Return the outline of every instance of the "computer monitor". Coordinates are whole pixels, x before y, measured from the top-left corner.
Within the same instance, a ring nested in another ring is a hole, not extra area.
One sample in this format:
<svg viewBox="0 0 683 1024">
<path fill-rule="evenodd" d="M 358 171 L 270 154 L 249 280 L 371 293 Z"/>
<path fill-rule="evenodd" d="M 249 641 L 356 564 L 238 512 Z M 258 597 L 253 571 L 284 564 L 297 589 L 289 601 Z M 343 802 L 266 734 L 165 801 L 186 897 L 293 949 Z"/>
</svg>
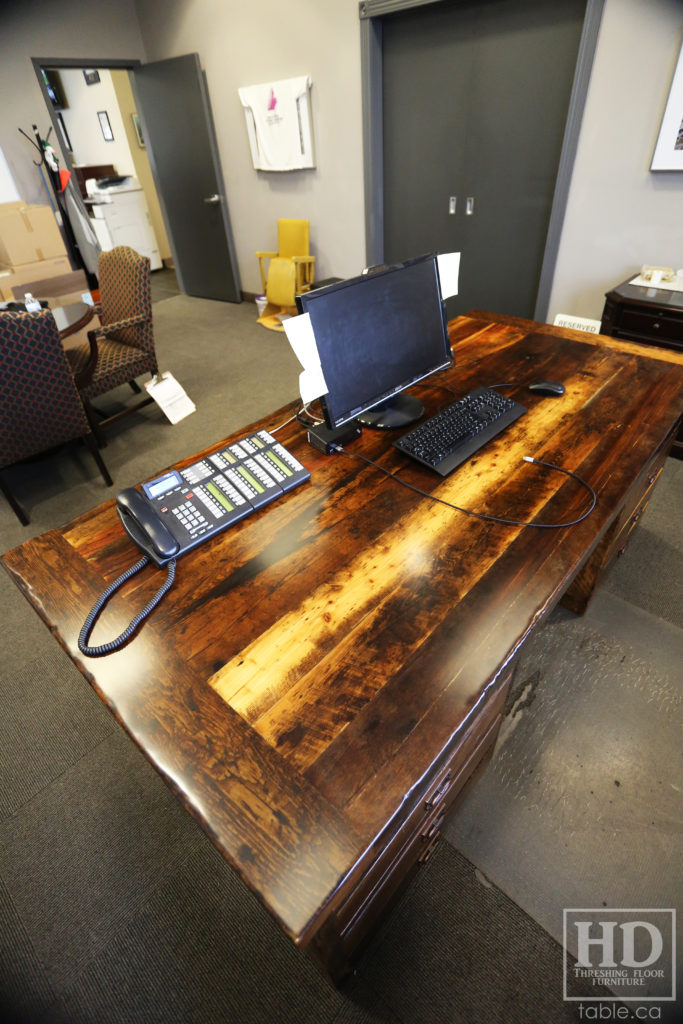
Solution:
<svg viewBox="0 0 683 1024">
<path fill-rule="evenodd" d="M 296 298 L 300 311 L 309 314 L 323 373 L 328 389 L 321 402 L 327 426 L 335 429 L 353 420 L 382 429 L 401 427 L 419 418 L 425 411 L 417 398 L 402 393 L 408 388 L 433 373 L 450 365 L 452 361 L 445 310 L 441 295 L 437 257 L 430 254 L 302 294 Z"/>
</svg>

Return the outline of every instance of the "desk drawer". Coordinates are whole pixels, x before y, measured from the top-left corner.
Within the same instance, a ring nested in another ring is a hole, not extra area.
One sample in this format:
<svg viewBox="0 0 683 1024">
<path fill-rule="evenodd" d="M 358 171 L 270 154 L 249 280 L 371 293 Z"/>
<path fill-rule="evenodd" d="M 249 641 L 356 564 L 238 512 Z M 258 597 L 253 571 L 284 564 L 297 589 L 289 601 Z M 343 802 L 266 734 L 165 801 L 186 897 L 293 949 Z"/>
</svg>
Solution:
<svg viewBox="0 0 683 1024">
<path fill-rule="evenodd" d="M 400 825 L 388 836 L 374 861 L 337 910 L 336 920 L 342 933 L 349 927 L 369 900 L 374 900 L 405 858 L 411 861 L 406 870 L 418 861 L 438 835 L 441 822 L 490 742 L 494 739 L 504 708 L 510 681 L 514 670 L 510 668 L 485 708 L 481 711 L 464 736 L 459 738 L 455 747 L 425 785 L 418 801 Z"/>
<path fill-rule="evenodd" d="M 602 540 L 589 559 L 572 582 L 561 599 L 561 604 L 577 614 L 583 614 L 601 577 L 614 560 L 624 553 L 629 536 L 639 521 L 647 506 L 653 489 L 664 467 L 674 431 L 669 437 L 630 490 L 622 507 Z"/>
<path fill-rule="evenodd" d="M 664 467 L 666 455 L 662 454 L 649 471 L 644 485 L 639 488 L 637 494 L 627 503 L 619 516 L 617 530 L 610 543 L 603 559 L 603 569 L 608 568 L 615 558 L 619 557 L 624 553 L 629 536 L 646 510 L 651 494 Z"/>
<path fill-rule="evenodd" d="M 377 923 L 412 874 L 422 865 L 428 863 L 441 841 L 441 827 L 458 794 L 473 771 L 484 755 L 494 744 L 502 717 L 500 712 L 471 751 L 466 761 L 441 789 L 438 799 L 427 818 L 416 833 L 409 837 L 392 858 L 381 857 L 381 871 L 372 871 L 372 885 L 364 884 L 354 895 L 353 903 L 355 910 L 352 916 L 348 917 L 348 907 L 336 918 L 340 929 L 340 939 L 349 957 Z"/>
</svg>

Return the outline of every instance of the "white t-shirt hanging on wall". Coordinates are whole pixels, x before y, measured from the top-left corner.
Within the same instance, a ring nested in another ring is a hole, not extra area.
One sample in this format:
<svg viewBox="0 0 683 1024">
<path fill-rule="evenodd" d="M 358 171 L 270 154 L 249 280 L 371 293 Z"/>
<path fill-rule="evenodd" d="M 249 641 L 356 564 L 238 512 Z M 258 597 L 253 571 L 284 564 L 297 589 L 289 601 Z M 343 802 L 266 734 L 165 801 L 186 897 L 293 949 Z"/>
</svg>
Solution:
<svg viewBox="0 0 683 1024">
<path fill-rule="evenodd" d="M 315 167 L 314 161 L 309 96 L 311 82 L 309 75 L 295 78 L 240 88 L 239 97 L 244 108 L 254 168 L 269 171 L 283 171 Z"/>
</svg>

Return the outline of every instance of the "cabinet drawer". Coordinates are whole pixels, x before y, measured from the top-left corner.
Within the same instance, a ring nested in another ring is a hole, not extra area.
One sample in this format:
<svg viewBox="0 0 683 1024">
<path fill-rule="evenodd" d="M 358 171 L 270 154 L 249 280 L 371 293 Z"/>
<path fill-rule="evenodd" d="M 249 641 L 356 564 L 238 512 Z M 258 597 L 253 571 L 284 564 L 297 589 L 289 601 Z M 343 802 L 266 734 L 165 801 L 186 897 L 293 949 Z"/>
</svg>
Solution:
<svg viewBox="0 0 683 1024">
<path fill-rule="evenodd" d="M 654 311 L 648 311 L 635 308 L 624 308 L 619 316 L 616 327 L 619 332 L 627 332 L 641 339 L 664 344 L 668 343 L 683 347 L 683 317 L 677 317 L 670 315 L 658 314 Z"/>
</svg>

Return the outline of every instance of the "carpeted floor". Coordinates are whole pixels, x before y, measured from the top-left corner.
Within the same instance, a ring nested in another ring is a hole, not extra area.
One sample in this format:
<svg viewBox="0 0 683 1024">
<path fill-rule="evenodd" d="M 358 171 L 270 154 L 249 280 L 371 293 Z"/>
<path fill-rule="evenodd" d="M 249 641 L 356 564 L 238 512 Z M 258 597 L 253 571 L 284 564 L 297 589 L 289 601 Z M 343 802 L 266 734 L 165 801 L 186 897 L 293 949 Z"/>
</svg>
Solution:
<svg viewBox="0 0 683 1024">
<path fill-rule="evenodd" d="M 516 694 L 494 756 L 466 793 L 431 864 L 414 882 L 358 960 L 357 971 L 340 989 L 333 988 L 303 952 L 297 951 L 231 870 L 116 723 L 5 575 L 0 573 L 3 629 L 0 735 L 0 1005 L 5 1020 L 75 1024 L 171 1022 L 282 1022 L 472 1024 L 579 1020 L 577 1004 L 562 1001 L 561 909 L 567 905 L 676 905 L 680 850 L 678 795 L 680 750 L 675 729 L 683 651 L 680 596 L 681 543 L 678 513 L 683 495 L 683 464 L 670 461 L 632 543 L 582 620 L 560 610 L 530 639 L 516 678 Z M 107 490 L 85 450 L 70 445 L 55 456 L 15 469 L 11 479 L 33 522 L 23 529 L 5 504 L 0 505 L 3 550 L 76 516 L 122 487 L 137 482 L 295 397 L 299 367 L 283 337 L 258 326 L 253 303 L 236 306 L 156 293 L 155 328 L 161 367 L 172 371 L 199 407 L 195 414 L 173 427 L 154 406 L 118 424 L 104 453 L 116 487 Z"/>
</svg>

